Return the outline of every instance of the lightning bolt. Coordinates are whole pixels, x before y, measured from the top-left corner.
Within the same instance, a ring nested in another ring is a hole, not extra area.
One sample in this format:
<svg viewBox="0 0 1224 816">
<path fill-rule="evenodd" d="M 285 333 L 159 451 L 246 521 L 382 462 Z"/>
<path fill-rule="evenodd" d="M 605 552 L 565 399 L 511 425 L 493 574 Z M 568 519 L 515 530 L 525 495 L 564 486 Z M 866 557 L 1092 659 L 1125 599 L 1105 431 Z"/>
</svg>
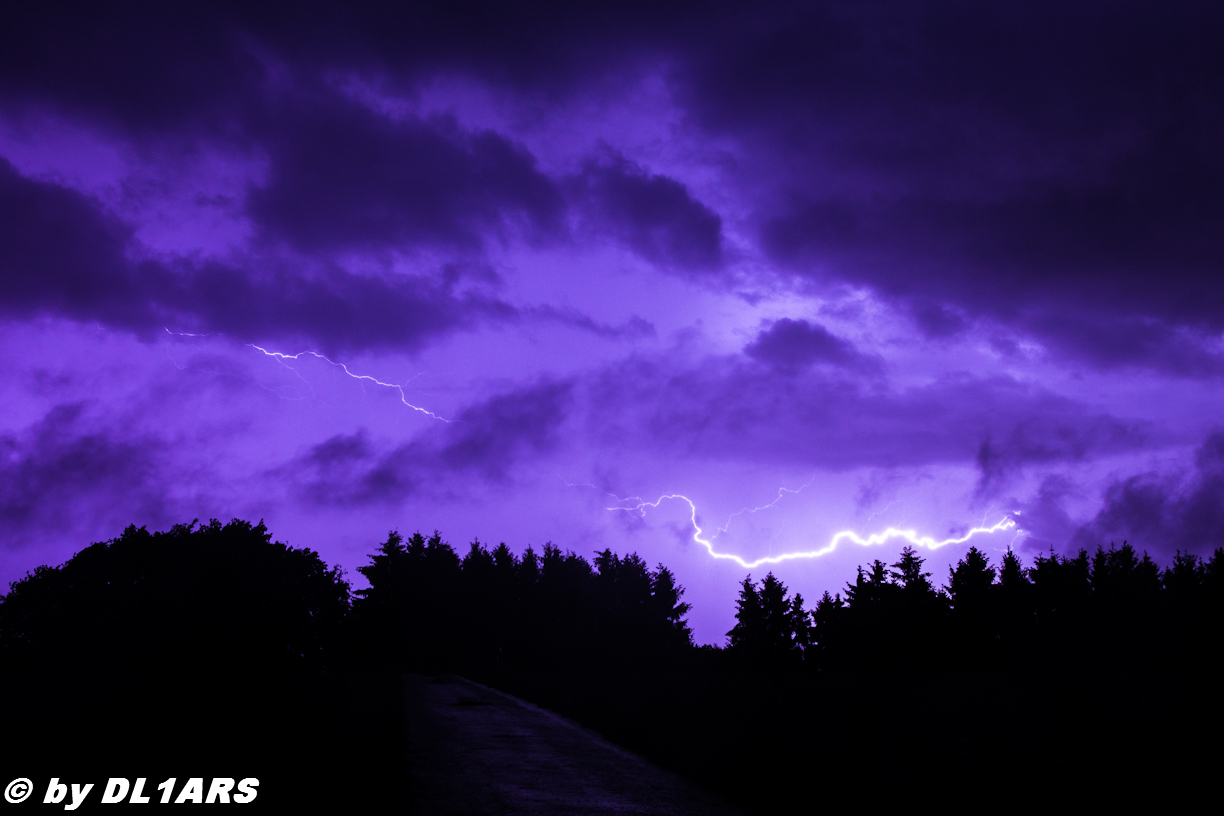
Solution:
<svg viewBox="0 0 1224 816">
<path fill-rule="evenodd" d="M 643 502 L 627 507 L 610 507 L 605 509 L 612 511 L 636 512 L 644 517 L 647 508 L 658 508 L 663 501 L 678 500 L 685 502 L 690 508 L 690 520 L 694 529 L 693 540 L 705 548 L 712 558 L 733 561 L 745 569 L 751 569 L 764 564 L 775 564 L 791 560 L 817 558 L 831 553 L 845 540 L 861 546 L 879 545 L 894 539 L 902 539 L 917 547 L 922 547 L 933 550 L 952 544 L 964 543 L 974 536 L 1015 529 L 1017 524 L 1014 518 L 1006 517 L 992 526 L 975 526 L 962 536 L 937 540 L 932 537 L 919 535 L 916 530 L 891 527 L 864 537 L 853 531 L 845 530 L 834 534 L 827 545 L 817 549 L 763 557 L 750 562 L 735 554 L 716 551 L 712 540 L 703 537 L 705 532 L 698 522 L 696 505 L 687 497 L 680 494 L 666 494 L 651 502 Z M 748 510 L 742 510 L 732 516 L 747 512 L 754 512 L 775 505 L 782 497 L 783 492 L 798 493 L 781 488 L 777 499 L 765 506 Z M 728 529 L 724 524 L 711 538 Z"/>
<path fill-rule="evenodd" d="M 370 382 L 381 387 L 397 390 L 402 404 L 414 411 L 424 414 L 429 417 L 449 424 L 453 422 L 429 410 L 411 403 L 407 399 L 403 384 L 384 382 L 372 376 L 353 373 L 345 364 L 334 361 L 322 354 L 312 351 L 304 351 L 293 355 L 269 350 L 250 342 L 247 346 L 255 349 L 267 356 L 275 359 L 295 374 L 301 381 L 306 382 L 298 371 L 285 363 L 286 360 L 297 360 L 304 356 L 310 356 L 324 361 L 340 369 L 348 376 L 354 379 Z M 163 327 L 167 334 L 174 336 L 200 338 L 211 337 L 213 333 L 201 334 L 171 331 L 168 327 Z"/>
<path fill-rule="evenodd" d="M 397 391 L 403 404 L 414 411 L 424 414 L 429 417 L 449 424 L 453 422 L 429 410 L 408 402 L 403 384 L 384 382 L 372 376 L 354 373 L 343 363 L 334 361 L 322 354 L 312 351 L 305 351 L 294 354 L 287 354 L 269 350 L 255 344 L 247 345 L 282 363 L 286 360 L 297 360 L 304 356 L 310 356 L 324 361 L 340 369 L 348 376 L 354 379 L 371 382 L 376 385 Z"/>
</svg>

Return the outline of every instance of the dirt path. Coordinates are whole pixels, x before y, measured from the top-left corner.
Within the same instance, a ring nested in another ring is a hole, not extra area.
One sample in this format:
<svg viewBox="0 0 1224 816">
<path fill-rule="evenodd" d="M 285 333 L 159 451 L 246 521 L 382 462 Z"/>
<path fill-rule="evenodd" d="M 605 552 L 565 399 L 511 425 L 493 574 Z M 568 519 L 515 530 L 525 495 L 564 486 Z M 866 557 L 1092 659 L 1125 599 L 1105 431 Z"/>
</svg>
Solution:
<svg viewBox="0 0 1224 816">
<path fill-rule="evenodd" d="M 732 816 L 739 813 L 679 779 L 558 716 L 506 694 L 457 677 L 426 678 L 409 676 L 405 686 L 414 812 L 423 816 L 522 814 L 553 816 L 576 814 L 615 814 Z"/>
</svg>

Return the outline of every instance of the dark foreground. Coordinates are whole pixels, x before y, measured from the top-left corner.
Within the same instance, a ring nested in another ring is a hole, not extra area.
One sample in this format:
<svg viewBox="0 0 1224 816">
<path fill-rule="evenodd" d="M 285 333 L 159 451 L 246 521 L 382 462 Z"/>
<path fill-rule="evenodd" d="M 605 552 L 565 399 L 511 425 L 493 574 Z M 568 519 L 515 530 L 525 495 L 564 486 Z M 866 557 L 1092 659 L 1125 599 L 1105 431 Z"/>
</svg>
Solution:
<svg viewBox="0 0 1224 816">
<path fill-rule="evenodd" d="M 6 678 L 2 689 L 8 709 L 2 755 L 5 778 L 30 777 L 36 792 L 22 807 L 40 808 L 49 780 L 95 786 L 79 810 L 94 810 L 110 777 L 147 780 L 143 793 L 160 805 L 157 784 L 174 777 L 176 796 L 190 778 L 259 778 L 258 795 L 244 810 L 282 811 L 295 807 L 313 812 L 395 812 L 433 816 L 480 814 L 530 814 L 541 816 L 632 813 L 647 816 L 732 816 L 738 812 L 691 784 L 563 718 L 503 693 L 453 675 L 420 676 L 386 672 L 323 677 L 215 675 L 208 677 L 122 675 L 44 675 Z M 61 812 L 69 800 L 49 807 Z"/>
<path fill-rule="evenodd" d="M 929 803 L 957 813 L 1002 805 L 1037 813 L 1114 805 L 1186 808 L 1198 796 L 1218 797 L 1218 781 L 1224 768 L 1224 700 L 1218 675 L 1201 672 L 1045 672 L 914 672 L 770 675 L 709 672 L 595 674 L 504 674 L 486 680 L 571 718 L 744 809 L 761 814 L 846 809 L 910 808 Z"/>
<path fill-rule="evenodd" d="M 413 811 L 424 816 L 465 816 L 469 814 L 532 814 L 539 816 L 594 814 L 641 814 L 645 816 L 730 816 L 736 812 L 706 793 L 567 720 L 503 693 L 458 677 L 445 675 L 428 678 L 408 676 L 406 690 Z"/>
<path fill-rule="evenodd" d="M 259 777 L 259 797 L 243 810 L 321 809 L 432 814 L 730 813 L 719 801 L 759 814 L 931 804 L 957 812 L 998 804 L 1039 812 L 1123 804 L 1176 810 L 1205 793 L 1212 796 L 1224 756 L 1219 747 L 1224 708 L 1218 677 L 1201 672 L 902 673 L 821 675 L 766 675 L 695 671 L 608 674 L 523 673 L 482 676 L 483 686 L 449 675 L 422 677 L 388 672 L 312 678 L 259 676 L 165 677 L 61 675 L 4 679 L 5 727 L 0 752 L 6 777 L 31 776 L 38 794 L 20 807 L 36 807 L 48 778 L 94 783 L 93 805 L 108 777 L 149 778 L 147 792 L 168 777 L 214 777 Z M 490 686 L 550 710 L 539 710 Z"/>
<path fill-rule="evenodd" d="M 285 812 L 285 808 L 304 808 L 311 812 L 379 807 L 405 798 L 407 774 L 403 760 L 404 706 L 402 675 L 388 672 L 322 677 L 257 674 L 168 675 L 74 674 L 8 676 L 0 681 L 6 711 L 0 754 L 6 778 L 29 777 L 35 784 L 35 795 L 20 805 L 22 812 L 40 804 L 48 779 L 96 785 L 82 810 L 97 805 L 109 777 L 147 778 L 145 793 L 158 806 L 157 784 L 174 776 L 176 796 L 192 777 L 259 778 L 258 796 L 241 811 Z M 64 802 L 53 807 L 63 813 Z"/>
</svg>

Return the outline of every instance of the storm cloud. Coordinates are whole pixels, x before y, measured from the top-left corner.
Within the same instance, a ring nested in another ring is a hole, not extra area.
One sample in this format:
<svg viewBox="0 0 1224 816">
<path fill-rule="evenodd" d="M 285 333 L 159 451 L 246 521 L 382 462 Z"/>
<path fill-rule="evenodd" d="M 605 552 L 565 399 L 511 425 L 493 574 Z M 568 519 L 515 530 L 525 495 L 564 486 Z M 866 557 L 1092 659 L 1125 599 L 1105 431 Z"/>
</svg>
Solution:
<svg viewBox="0 0 1224 816">
<path fill-rule="evenodd" d="M 664 361 L 639 359 L 607 371 L 592 384 L 592 431 L 613 438 L 640 438 L 674 455 L 734 459 L 748 456 L 823 468 L 890 467 L 952 462 L 975 463 L 984 489 L 1029 464 L 1076 461 L 1094 455 L 1144 447 L 1147 438 L 1143 424 L 1110 415 L 1028 384 L 1001 378 L 950 377 L 909 389 L 884 389 L 816 371 L 801 377 L 781 377 L 731 359 L 709 359 L 697 367 L 675 370 Z"/>
<path fill-rule="evenodd" d="M 271 146 L 272 163 L 267 184 L 251 192 L 248 206 L 256 224 L 267 236 L 285 240 L 303 251 L 361 247 L 425 247 L 478 248 L 489 237 L 498 238 L 516 225 L 533 238 L 562 233 L 563 200 L 552 182 L 537 171 L 534 156 L 493 131 L 465 132 L 452 120 L 391 119 L 355 104 L 325 99 L 301 112 L 290 113 Z"/>
<path fill-rule="evenodd" d="M 278 478 L 289 477 L 299 485 L 298 490 L 314 503 L 356 505 L 372 503 L 401 504 L 416 492 L 435 495 L 456 489 L 453 477 L 498 482 L 507 481 L 522 458 L 545 453 L 557 446 L 559 426 L 566 418 L 573 385 L 562 382 L 547 382 L 496 396 L 466 409 L 438 437 L 431 434 L 381 451 L 366 430 L 337 435 L 312 446 L 306 453 L 273 473 Z"/>
<path fill-rule="evenodd" d="M 612 521 L 589 487 L 690 496 L 698 516 L 734 516 L 727 547 L 797 547 L 808 531 L 908 524 L 923 530 L 965 529 L 988 509 L 1018 511 L 1031 546 L 1064 550 L 1121 537 L 1155 552 L 1210 547 L 1218 537 L 1218 385 L 1224 370 L 1224 55 L 1224 12 L 1211 4 L 837 1 L 775 4 L 205 4 L 9 4 L 0 10 L 0 379 L 7 407 L 0 505 L 16 541 L 68 514 L 99 540 L 119 533 L 117 512 L 157 521 L 169 508 L 204 517 L 236 496 L 310 545 L 350 560 L 361 536 L 415 519 L 485 538 L 561 539 L 666 558 L 695 557 L 689 528 Z M 812 598 L 846 580 L 815 567 L 794 577 Z M 733 587 L 743 577 L 680 563 L 678 578 Z M 32 565 L 15 556 L 0 567 L 15 576 Z M 784 495 L 767 513 L 734 514 Z"/>
<path fill-rule="evenodd" d="M 416 348 L 430 338 L 478 318 L 503 319 L 513 316 L 511 307 L 475 293 L 456 295 L 445 278 L 357 276 L 327 264 L 308 275 L 281 262 L 271 262 L 256 271 L 216 263 L 132 258 L 130 231 L 77 192 L 54 184 L 25 179 L 0 159 L 0 285 L 0 310 L 14 318 L 50 315 L 100 323 L 146 336 L 168 328 L 199 333 L 222 332 L 244 341 L 288 338 L 316 343 L 329 350 L 389 347 Z"/>
<path fill-rule="evenodd" d="M 159 469 L 165 464 L 166 445 L 163 440 L 144 437 L 125 438 L 114 429 L 90 426 L 84 404 L 60 404 L 22 432 L 0 434 L 0 521 L 5 525 L 7 546 L 29 543 L 48 529 L 87 530 L 99 517 L 113 523 L 124 523 L 124 514 L 164 516 L 165 498 L 152 489 Z"/>
<path fill-rule="evenodd" d="M 880 362 L 858 352 L 851 343 L 835 336 L 822 326 L 800 319 L 781 318 L 760 331 L 755 339 L 744 348 L 745 355 L 788 372 L 820 363 L 867 370 L 878 367 Z"/>
<path fill-rule="evenodd" d="M 1115 480 L 1105 490 L 1104 505 L 1090 522 L 1077 532 L 1074 543 L 1087 547 L 1127 541 L 1138 550 L 1147 550 L 1167 558 L 1179 551 L 1209 557 L 1215 549 L 1224 545 L 1224 434 L 1217 432 L 1207 437 L 1195 452 L 1192 466 L 1178 473 L 1147 471 Z"/>
<path fill-rule="evenodd" d="M 253 142 L 270 157 L 268 178 L 250 192 L 249 211 L 262 234 L 306 250 L 376 245 L 472 248 L 517 230 L 535 241 L 562 235 L 566 202 L 528 149 L 494 130 L 467 129 L 444 117 L 388 116 L 337 92 L 336 76 L 376 76 L 388 91 L 408 94 L 440 74 L 470 75 L 508 94 L 566 105 L 591 85 L 660 60 L 670 66 L 676 98 L 699 127 L 740 140 L 748 154 L 739 165 L 756 175 L 746 203 L 763 252 L 794 274 L 865 284 L 900 302 L 937 301 L 1013 324 L 1084 360 L 1163 366 L 1161 325 L 1148 325 L 1153 341 L 1102 355 L 1097 344 L 1061 327 L 1083 313 L 1104 333 L 1111 321 L 1143 319 L 1210 333 L 1224 327 L 1216 283 L 1224 252 L 1217 224 L 1224 213 L 1224 171 L 1215 149 L 1224 127 L 1217 105 L 1224 73 L 1215 35 L 1224 25 L 1218 10 L 1197 3 L 1154 15 L 1141 3 L 1115 9 L 1104 27 L 1096 5 L 1008 3 L 972 8 L 953 2 L 858 4 L 786 5 L 748 17 L 734 5 L 646 14 L 640 9 L 485 8 L 467 13 L 432 6 L 406 11 L 321 7 L 309 15 L 210 7 L 140 7 L 63 28 L 52 11 L 11 10 L 2 72 L 6 99 L 22 108 L 46 104 L 126 128 L 142 140 L 197 134 Z M 611 233 L 651 262 L 680 269 L 715 269 L 723 259 L 720 212 L 695 198 L 682 181 L 650 171 L 612 151 L 574 175 L 582 205 Z"/>
<path fill-rule="evenodd" d="M 588 217 L 598 230 L 612 234 L 641 256 L 666 268 L 692 272 L 713 271 L 720 266 L 722 258 L 721 218 L 709 208 L 695 199 L 682 183 L 663 175 L 653 174 L 617 155 L 588 162 L 582 173 L 573 182 L 581 207 L 588 211 Z"/>
</svg>

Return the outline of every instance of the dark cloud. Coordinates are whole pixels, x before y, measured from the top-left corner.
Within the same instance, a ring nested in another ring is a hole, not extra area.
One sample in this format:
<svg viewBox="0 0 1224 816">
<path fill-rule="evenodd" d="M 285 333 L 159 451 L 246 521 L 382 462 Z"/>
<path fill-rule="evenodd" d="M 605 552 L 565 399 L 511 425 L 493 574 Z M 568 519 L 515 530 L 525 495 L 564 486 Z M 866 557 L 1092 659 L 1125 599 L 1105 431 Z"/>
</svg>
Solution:
<svg viewBox="0 0 1224 816">
<path fill-rule="evenodd" d="M 620 325 L 613 325 L 597 321 L 587 315 L 569 308 L 559 308 L 547 304 L 528 308 L 521 309 L 521 314 L 525 317 L 546 322 L 551 322 L 570 327 L 609 339 L 628 340 L 652 337 L 657 336 L 657 329 L 653 324 L 637 315 L 632 316 Z"/>
<path fill-rule="evenodd" d="M 408 496 L 416 491 L 418 484 L 406 468 L 390 467 L 387 461 L 380 462 L 367 432 L 362 430 L 351 434 L 339 434 L 313 446 L 307 453 L 282 467 L 272 470 L 271 475 L 278 480 L 287 480 L 297 485 L 298 494 L 311 503 L 324 505 L 357 504 Z"/>
<path fill-rule="evenodd" d="M 1110 318 L 1067 310 L 1063 315 L 1049 315 L 1027 322 L 1054 351 L 1102 369 L 1145 367 L 1176 375 L 1194 377 L 1214 377 L 1224 373 L 1224 356 L 1220 352 L 1219 334 L 1204 333 L 1149 317 L 1117 316 Z"/>
<path fill-rule="evenodd" d="M 0 100 L 36 108 L 55 108 L 130 131 L 164 131 L 171 128 L 207 128 L 223 130 L 250 99 L 252 90 L 265 80 L 265 67 L 240 36 L 241 29 L 219 4 L 186 3 L 169 6 L 152 2 L 136 2 L 109 8 L 83 2 L 7 3 L 0 12 Z"/>
<path fill-rule="evenodd" d="M 1146 426 L 1106 414 L 1035 386 L 1004 377 L 984 378 L 953 375 L 919 387 L 892 389 L 814 370 L 805 375 L 780 377 L 772 370 L 733 359 L 706 359 L 701 365 L 679 369 L 667 361 L 638 358 L 608 369 L 591 385 L 590 435 L 612 445 L 633 444 L 671 456 L 692 456 L 708 459 L 779 461 L 829 469 L 980 463 L 986 449 L 984 483 L 991 490 L 1007 476 L 1031 464 L 1052 465 L 1145 446 Z"/>
<path fill-rule="evenodd" d="M 650 173 L 620 156 L 614 154 L 588 163 L 581 174 L 572 181 L 572 185 L 595 230 L 614 235 L 642 257 L 663 267 L 686 271 L 706 271 L 718 269 L 722 261 L 721 217 L 694 198 L 684 185 L 669 177 Z"/>
<path fill-rule="evenodd" d="M 1216 45 L 1224 24 L 1219 8 L 1192 3 L 1165 14 L 1146 4 L 1125 4 L 1103 25 L 1097 4 L 927 2 L 915 4 L 826 4 L 763 18 L 742 35 L 729 33 L 689 64 L 690 107 L 711 127 L 740 135 L 783 170 L 773 200 L 760 206 L 761 244 L 773 258 L 801 274 L 865 284 L 930 316 L 933 303 L 1010 322 L 1053 341 L 1055 350 L 1093 361 L 1101 358 L 1050 329 L 1083 315 L 1100 324 L 1136 317 L 1217 333 L 1224 325 L 1224 237 L 1216 226 L 1224 216 L 1224 163 L 1216 147 L 1224 136 L 1224 58 Z M 1112 359 L 1161 369 L 1166 361 L 1162 348 L 1133 347 L 1113 352 Z"/>
<path fill-rule="evenodd" d="M 0 520 L 8 546 L 24 544 L 48 530 L 72 530 L 100 520 L 116 524 L 128 524 L 133 516 L 161 518 L 165 516 L 156 486 L 165 446 L 161 441 L 145 438 L 123 439 L 108 431 L 90 428 L 82 403 L 59 405 L 23 432 L 0 434 Z"/>
<path fill-rule="evenodd" d="M 1127 541 L 1137 549 L 1169 556 L 1178 550 L 1207 556 L 1216 548 L 1224 545 L 1224 433 L 1216 432 L 1209 436 L 1197 450 L 1192 467 L 1180 474 L 1143 473 L 1113 482 L 1105 491 L 1104 505 L 1092 521 L 1078 531 L 1072 542 L 1077 546 L 1094 547 L 1099 544 Z"/>
<path fill-rule="evenodd" d="M 565 382 L 545 382 L 491 397 L 464 410 L 444 431 L 428 433 L 390 450 L 377 450 L 365 431 L 336 436 L 312 447 L 305 455 L 273 472 L 276 477 L 290 477 L 303 497 L 314 503 L 350 505 L 399 502 L 418 492 L 443 493 L 454 489 L 456 475 L 497 482 L 506 480 L 515 464 L 525 457 L 547 454 L 558 444 L 560 425 L 566 420 L 573 386 Z"/>
<path fill-rule="evenodd" d="M 575 207 L 592 233 L 613 237 L 650 262 L 678 272 L 713 271 L 722 265 L 721 218 L 675 179 L 650 172 L 612 152 L 587 162 L 579 174 L 555 182 L 538 171 L 534 155 L 494 131 L 465 131 L 450 118 L 389 117 L 326 93 L 299 104 L 266 138 L 271 161 L 267 182 L 249 193 L 248 211 L 265 237 L 284 241 L 301 251 L 412 249 L 426 248 L 478 252 L 491 241 L 519 236 L 533 242 L 557 242 L 566 237 L 568 208 Z"/>
<path fill-rule="evenodd" d="M 1092 456 L 1138 448 L 1146 439 L 1142 427 L 1105 415 L 1075 417 L 1073 421 L 1064 413 L 1049 412 L 1016 418 L 1005 430 L 1005 436 L 994 436 L 995 429 L 989 430 L 977 449 L 976 464 L 979 472 L 978 497 L 989 497 L 995 495 L 1008 484 L 1009 479 L 1027 466 L 1079 462 Z"/>
<path fill-rule="evenodd" d="M 1015 503 L 1013 517 L 1023 535 L 1014 542 L 1015 546 L 1034 555 L 1046 555 L 1051 552 L 1064 552 L 1081 525 L 1072 518 L 1065 507 L 1069 498 L 1082 498 L 1082 491 L 1065 476 L 1053 473 L 1043 478 L 1035 493 L 1027 499 Z"/>
<path fill-rule="evenodd" d="M 438 460 L 451 467 L 481 470 L 490 475 L 502 475 L 509 464 L 522 453 L 548 451 L 555 442 L 557 428 L 565 418 L 572 387 L 570 382 L 545 382 L 495 396 L 462 412 L 453 425 L 449 437 L 438 452 Z"/>
<path fill-rule="evenodd" d="M 135 292 L 138 270 L 124 256 L 131 233 L 129 229 L 102 214 L 93 202 L 76 192 L 53 184 L 36 182 L 20 176 L 9 162 L 0 159 L 0 310 L 17 317 L 48 311 L 69 316 L 125 324 L 139 321 L 147 307 Z"/>
<path fill-rule="evenodd" d="M 323 349 L 418 348 L 432 338 L 480 320 L 513 318 L 513 308 L 475 293 L 458 294 L 451 278 L 358 276 L 328 266 L 312 273 L 289 268 L 287 263 L 269 262 L 257 273 L 215 263 L 140 261 L 129 258 L 130 230 L 101 213 L 96 205 L 81 194 L 53 184 L 25 179 L 0 159 L 0 313 L 21 318 L 47 314 L 98 323 L 148 336 L 167 327 L 184 331 L 224 333 L 239 340 L 293 339 L 320 345 Z"/>
<path fill-rule="evenodd" d="M 1101 5 L 1095 2 L 838 2 L 753 5 L 741 4 L 346 4 L 342 5 L 132 4 L 116 10 L 83 4 L 7 4 L 0 19 L 0 99 L 13 109 L 54 109 L 108 123 L 144 138 L 216 139 L 268 157 L 270 176 L 248 201 L 264 235 L 307 249 L 425 245 L 461 251 L 510 233 L 555 237 L 567 214 L 560 194 L 521 148 L 496 132 L 463 130 L 443 120 L 392 119 L 343 101 L 334 89 L 353 76 L 406 98 L 433 77 L 462 76 L 522 102 L 541 118 L 555 107 L 623 94 L 645 71 L 662 69 L 689 133 L 735 145 L 722 171 L 766 256 L 790 274 L 866 286 L 909 309 L 930 337 L 954 335 L 981 315 L 1037 336 L 1054 352 L 1102 366 L 1137 365 L 1193 376 L 1219 373 L 1209 341 L 1224 328 L 1224 161 L 1218 146 L 1224 139 L 1224 10 L 1209 3 Z M 683 271 L 715 269 L 725 262 L 719 216 L 676 180 L 653 174 L 610 153 L 571 178 L 591 219 L 653 263 Z"/>
<path fill-rule="evenodd" d="M 490 235 L 507 237 L 512 228 L 535 237 L 561 234 L 563 202 L 553 183 L 538 171 L 533 155 L 492 131 L 464 131 L 451 119 L 390 118 L 353 103 L 325 96 L 290 114 L 269 143 L 271 163 L 266 184 L 250 193 L 248 209 L 266 236 L 284 240 L 304 251 L 359 248 L 418 248 L 479 249 Z"/>
<path fill-rule="evenodd" d="M 820 363 L 864 371 L 876 371 L 882 366 L 878 359 L 862 354 L 849 342 L 832 334 L 822 326 L 800 319 L 783 318 L 773 322 L 759 332 L 756 338 L 744 348 L 744 353 L 754 359 L 782 370 L 795 371 Z"/>
<path fill-rule="evenodd" d="M 634 66 L 669 31 L 692 30 L 691 13 L 706 6 L 617 3 L 417 3 L 401 6 L 378 3 L 159 3 L 135 1 L 119 8 L 79 2 L 11 3 L 0 9 L 0 100 L 37 107 L 52 106 L 139 134 L 196 131 L 229 134 L 238 123 L 255 121 L 266 90 L 290 73 L 316 84 L 343 72 L 384 76 L 406 87 L 439 73 L 475 75 L 504 88 L 559 94 L 572 92 L 594 78 Z"/>
<path fill-rule="evenodd" d="M 169 330 L 200 333 L 218 332 L 243 342 L 294 341 L 327 351 L 383 349 L 414 350 L 453 331 L 487 322 L 547 321 L 610 338 L 635 338 L 654 335 L 654 326 L 637 317 L 617 326 L 602 324 L 581 313 L 546 305 L 518 309 L 481 292 L 498 283 L 478 268 L 470 274 L 454 264 L 446 264 L 437 275 L 351 274 L 329 263 L 308 264 L 288 258 L 250 256 L 251 268 L 197 260 L 138 260 L 130 228 L 105 214 L 95 202 L 75 191 L 50 183 L 25 178 L 0 158 L 0 314 L 23 319 L 45 314 L 96 323 L 148 337 Z"/>
<path fill-rule="evenodd" d="M 961 311 L 947 304 L 921 299 L 914 299 L 909 303 L 911 314 L 919 328 L 926 337 L 934 339 L 954 337 L 965 331 L 969 326 L 969 322 Z"/>
<path fill-rule="evenodd" d="M 1066 193 L 1017 192 L 1016 201 L 1003 204 L 947 204 L 932 197 L 890 205 L 821 204 L 772 220 L 764 226 L 762 242 L 775 258 L 791 265 L 813 263 L 840 276 L 860 281 L 929 315 L 933 300 L 1010 322 L 1048 338 L 1060 349 L 1078 356 L 1159 367 L 1167 361 L 1161 337 L 1173 331 L 1160 323 L 1186 326 L 1213 334 L 1224 326 L 1224 313 L 1217 306 L 1224 291 L 1218 288 L 1224 263 L 1224 243 L 1212 225 L 1224 218 L 1224 173 L 1220 174 L 1221 204 L 1196 211 L 1164 212 L 1162 201 L 1172 190 L 1152 191 L 1149 213 L 1122 220 L 1100 212 L 1102 235 L 1076 223 L 1065 203 Z M 1101 344 L 1074 327 L 1083 320 L 1098 334 L 1133 335 L 1137 324 L 1151 340 Z M 1122 197 L 1143 196 L 1121 180 L 1110 194 Z M 1148 233 L 1160 233 L 1148 245 L 1140 246 Z"/>
<path fill-rule="evenodd" d="M 515 319 L 515 308 L 477 293 L 460 294 L 447 284 L 422 276 L 360 276 L 329 268 L 312 274 L 280 269 L 258 275 L 216 264 L 167 273 L 150 297 L 159 322 L 194 331 L 218 331 L 239 340 L 256 341 L 263 337 L 311 343 L 326 351 L 381 349 L 415 350 L 455 330 L 482 322 Z"/>
</svg>

